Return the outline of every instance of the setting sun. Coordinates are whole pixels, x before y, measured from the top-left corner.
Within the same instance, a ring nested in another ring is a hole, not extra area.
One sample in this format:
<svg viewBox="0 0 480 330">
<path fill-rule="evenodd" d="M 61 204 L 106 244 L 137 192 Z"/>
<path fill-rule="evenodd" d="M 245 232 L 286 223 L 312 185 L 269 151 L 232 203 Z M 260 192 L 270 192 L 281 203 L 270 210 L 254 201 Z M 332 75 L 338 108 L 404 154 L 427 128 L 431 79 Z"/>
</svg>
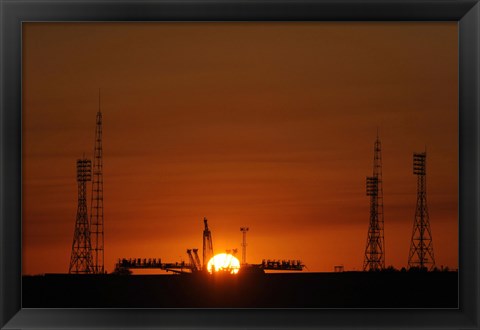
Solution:
<svg viewBox="0 0 480 330">
<path fill-rule="evenodd" d="M 240 262 L 236 257 L 231 254 L 221 253 L 223 254 L 218 254 L 211 258 L 207 264 L 207 268 L 210 273 L 222 271 L 229 272 L 232 274 L 237 274 L 239 270 L 240 266 Z"/>
</svg>

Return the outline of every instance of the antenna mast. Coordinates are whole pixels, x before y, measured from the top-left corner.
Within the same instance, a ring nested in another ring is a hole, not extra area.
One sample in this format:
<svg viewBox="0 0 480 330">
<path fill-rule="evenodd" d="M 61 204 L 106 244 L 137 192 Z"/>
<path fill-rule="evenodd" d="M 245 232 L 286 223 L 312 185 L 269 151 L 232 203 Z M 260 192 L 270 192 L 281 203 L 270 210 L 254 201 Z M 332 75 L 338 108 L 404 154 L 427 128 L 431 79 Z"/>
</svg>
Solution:
<svg viewBox="0 0 480 330">
<path fill-rule="evenodd" d="M 384 233 L 383 193 L 382 172 L 381 143 L 377 132 L 377 137 L 374 144 L 374 155 L 373 176 L 367 177 L 366 180 L 366 184 L 367 196 L 370 196 L 370 220 L 365 253 L 363 271 L 381 270 L 385 268 L 385 256 Z"/>
<path fill-rule="evenodd" d="M 104 220 L 103 197 L 103 166 L 102 123 L 101 101 L 100 88 L 99 90 L 98 111 L 96 117 L 95 145 L 94 148 L 93 173 L 91 202 L 90 223 L 93 243 L 94 273 L 101 274 L 105 273 L 104 264 Z"/>
<path fill-rule="evenodd" d="M 249 229 L 248 227 L 241 227 L 240 230 L 242 233 L 242 265 L 246 264 L 246 250 L 247 244 L 246 239 L 246 235 Z"/>
</svg>

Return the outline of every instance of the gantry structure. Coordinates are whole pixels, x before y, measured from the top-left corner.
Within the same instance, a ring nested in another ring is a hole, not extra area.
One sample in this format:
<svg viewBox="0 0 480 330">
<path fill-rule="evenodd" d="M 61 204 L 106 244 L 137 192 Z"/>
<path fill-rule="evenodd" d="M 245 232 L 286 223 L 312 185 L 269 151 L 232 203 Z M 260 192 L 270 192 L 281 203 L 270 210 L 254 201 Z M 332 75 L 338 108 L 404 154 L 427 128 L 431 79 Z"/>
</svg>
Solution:
<svg viewBox="0 0 480 330">
<path fill-rule="evenodd" d="M 208 262 L 213 256 L 214 255 L 212 237 L 210 229 L 208 227 L 208 221 L 206 217 L 204 217 L 204 221 L 203 242 L 203 268 L 206 269 Z"/>
</svg>

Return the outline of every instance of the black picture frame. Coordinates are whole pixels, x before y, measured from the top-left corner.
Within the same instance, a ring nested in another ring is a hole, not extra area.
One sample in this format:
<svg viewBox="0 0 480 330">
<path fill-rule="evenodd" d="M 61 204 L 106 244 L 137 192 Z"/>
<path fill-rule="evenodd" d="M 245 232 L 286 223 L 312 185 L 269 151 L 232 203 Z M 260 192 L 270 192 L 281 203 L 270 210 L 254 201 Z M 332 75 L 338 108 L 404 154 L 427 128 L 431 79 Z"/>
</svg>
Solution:
<svg viewBox="0 0 480 330">
<path fill-rule="evenodd" d="M 1 329 L 108 328 L 227 328 L 237 329 L 357 328 L 419 328 L 479 329 L 480 320 L 479 251 L 479 167 L 480 9 L 479 1 L 459 0 L 344 1 L 300 0 L 150 0 L 102 1 L 80 0 L 0 0 L 1 24 L 0 195 L 0 223 L 1 227 L 0 254 L 0 325 Z M 459 287 L 460 309 L 437 309 L 291 309 L 84 309 L 21 309 L 21 183 L 22 178 L 21 155 L 21 30 L 22 22 L 33 21 L 163 21 L 177 21 L 457 21 L 459 25 Z"/>
</svg>

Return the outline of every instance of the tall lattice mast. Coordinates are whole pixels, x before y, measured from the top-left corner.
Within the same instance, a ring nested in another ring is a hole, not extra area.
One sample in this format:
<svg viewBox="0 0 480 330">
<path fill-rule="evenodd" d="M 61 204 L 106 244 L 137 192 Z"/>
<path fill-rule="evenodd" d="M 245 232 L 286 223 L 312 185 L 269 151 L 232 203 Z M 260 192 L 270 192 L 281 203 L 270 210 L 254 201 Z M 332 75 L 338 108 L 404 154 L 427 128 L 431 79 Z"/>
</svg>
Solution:
<svg viewBox="0 0 480 330">
<path fill-rule="evenodd" d="M 374 144 L 374 153 L 373 176 L 367 177 L 366 180 L 366 188 L 367 196 L 370 196 L 370 219 L 363 267 L 364 271 L 381 270 L 385 268 L 385 256 L 384 233 L 383 193 L 382 175 L 381 143 L 377 132 L 377 137 Z"/>
<path fill-rule="evenodd" d="M 432 238 L 427 205 L 426 184 L 426 152 L 421 153 L 413 153 L 413 172 L 417 177 L 417 200 L 414 223 L 413 228 L 408 263 L 408 267 L 418 267 L 421 269 L 425 269 L 432 270 L 435 266 L 435 262 Z"/>
<path fill-rule="evenodd" d="M 102 134 L 102 115 L 100 103 L 100 90 L 99 92 L 99 98 L 98 111 L 96 117 L 95 145 L 94 148 L 93 173 L 91 204 L 90 221 L 92 237 L 92 241 L 94 264 L 94 273 L 105 273 L 104 264 L 104 219 L 103 196 L 103 157 Z"/>
<path fill-rule="evenodd" d="M 69 269 L 69 273 L 82 274 L 87 274 L 93 272 L 93 264 L 91 247 L 90 232 L 87 210 L 87 196 L 86 187 L 87 181 L 91 181 L 91 171 L 92 169 L 91 160 L 83 158 L 77 160 L 77 172 L 78 194 L 78 203 L 74 236 L 72 246 L 71 257 Z"/>
</svg>

